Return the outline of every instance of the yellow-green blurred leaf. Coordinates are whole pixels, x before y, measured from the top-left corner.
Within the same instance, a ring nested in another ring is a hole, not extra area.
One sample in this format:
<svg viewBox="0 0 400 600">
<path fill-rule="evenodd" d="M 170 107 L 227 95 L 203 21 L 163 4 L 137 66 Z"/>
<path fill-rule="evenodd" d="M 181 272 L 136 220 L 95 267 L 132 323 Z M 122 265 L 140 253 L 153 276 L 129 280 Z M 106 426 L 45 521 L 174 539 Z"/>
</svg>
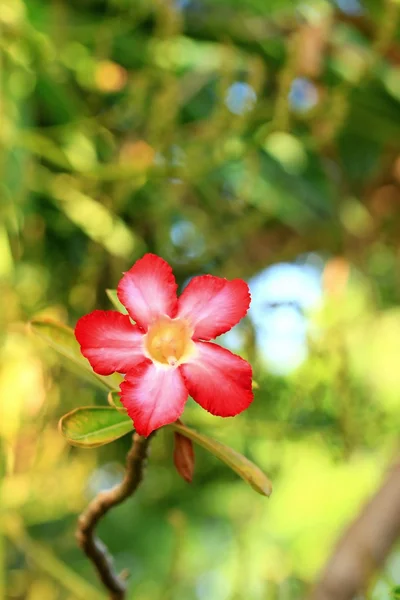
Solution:
<svg viewBox="0 0 400 600">
<path fill-rule="evenodd" d="M 70 444 L 81 447 L 88 448 L 93 448 L 110 443 L 132 431 L 133 433 L 133 425 L 132 421 L 128 415 L 115 410 L 111 407 L 82 407 L 72 411 L 60 419 L 59 427 L 62 434 Z"/>
<path fill-rule="evenodd" d="M 72 168 L 71 164 L 63 150 L 49 137 L 33 131 L 25 132 L 19 135 L 16 143 L 21 147 L 26 149 L 42 158 L 47 160 L 57 166 L 70 171 Z"/>
<path fill-rule="evenodd" d="M 116 289 L 106 289 L 106 293 L 111 302 L 116 310 L 117 310 L 122 313 L 127 314 L 128 314 L 126 309 L 123 305 L 118 298 Z"/>
<path fill-rule="evenodd" d="M 93 380 L 110 390 L 117 390 L 122 380 L 122 376 L 116 373 L 107 377 L 95 374 L 86 358 L 81 354 L 79 345 L 72 329 L 54 320 L 43 318 L 32 319 L 30 324 L 33 332 L 46 342 L 58 352 L 80 367 L 84 372 L 89 373 L 93 376 Z"/>
</svg>

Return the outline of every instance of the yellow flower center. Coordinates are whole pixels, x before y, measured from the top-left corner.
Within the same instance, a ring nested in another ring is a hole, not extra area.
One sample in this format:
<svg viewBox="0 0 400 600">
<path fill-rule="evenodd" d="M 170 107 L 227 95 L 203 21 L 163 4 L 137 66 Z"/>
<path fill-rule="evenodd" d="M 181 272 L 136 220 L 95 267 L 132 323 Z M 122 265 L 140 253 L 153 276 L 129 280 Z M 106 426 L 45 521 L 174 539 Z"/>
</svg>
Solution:
<svg viewBox="0 0 400 600">
<path fill-rule="evenodd" d="M 169 365 L 174 367 L 184 362 L 195 350 L 195 345 L 191 338 L 193 333 L 193 330 L 187 321 L 180 319 L 172 319 L 166 316 L 162 316 L 150 325 L 147 333 L 144 337 L 144 344 L 145 350 L 149 358 L 162 364 Z"/>
</svg>

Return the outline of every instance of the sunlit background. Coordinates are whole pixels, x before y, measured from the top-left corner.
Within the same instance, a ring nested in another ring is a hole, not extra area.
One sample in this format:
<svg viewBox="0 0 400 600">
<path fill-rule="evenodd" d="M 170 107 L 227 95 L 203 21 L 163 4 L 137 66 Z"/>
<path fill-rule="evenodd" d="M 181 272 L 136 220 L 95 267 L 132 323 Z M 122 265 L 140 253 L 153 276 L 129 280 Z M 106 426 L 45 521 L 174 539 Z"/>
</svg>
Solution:
<svg viewBox="0 0 400 600">
<path fill-rule="evenodd" d="M 215 458 L 196 447 L 196 473 L 191 486 L 180 479 L 173 466 L 171 434 L 164 430 L 155 438 L 145 482 L 137 496 L 110 514 L 99 529 L 120 568 L 130 569 L 130 596 L 136 600 L 295 600 L 305 597 L 345 525 L 354 519 L 396 455 L 400 418 L 400 3 L 395 0 L 105 0 L 3 0 L 0 4 L 1 99 L 0 148 L 0 257 L 1 299 L 0 394 L 1 492 L 0 511 L 0 598 L 19 600 L 95 600 L 105 597 L 90 565 L 75 545 L 74 532 L 77 516 L 96 493 L 120 480 L 129 438 L 92 451 L 68 447 L 56 428 L 60 416 L 77 406 L 106 403 L 105 394 L 80 378 L 51 350 L 30 335 L 27 324 L 34 315 L 47 315 L 73 326 L 79 317 L 95 308 L 111 308 L 105 293 L 145 251 L 158 253 L 172 264 L 181 289 L 193 275 L 204 273 L 248 280 L 253 297 L 248 317 L 219 342 L 253 362 L 258 389 L 251 409 L 234 419 L 213 418 L 190 401 L 183 416 L 184 422 L 236 448 L 261 466 L 275 484 L 270 500 L 259 496 Z M 400 555 L 395 551 L 364 598 L 386 600 L 400 581 Z"/>
</svg>

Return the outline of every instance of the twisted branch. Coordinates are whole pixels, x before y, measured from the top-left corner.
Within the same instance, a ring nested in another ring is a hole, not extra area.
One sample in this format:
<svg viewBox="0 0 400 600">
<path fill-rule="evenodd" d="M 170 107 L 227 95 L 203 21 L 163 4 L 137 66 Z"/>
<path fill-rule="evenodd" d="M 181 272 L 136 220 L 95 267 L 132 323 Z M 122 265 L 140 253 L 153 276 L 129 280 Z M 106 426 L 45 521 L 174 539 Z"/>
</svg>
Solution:
<svg viewBox="0 0 400 600">
<path fill-rule="evenodd" d="M 114 571 L 113 560 L 106 547 L 95 534 L 95 528 L 102 517 L 112 508 L 121 503 L 135 492 L 142 480 L 145 465 L 148 454 L 148 449 L 151 436 L 144 438 L 135 433 L 133 437 L 133 444 L 127 456 L 125 476 L 121 483 L 110 490 L 100 492 L 93 500 L 79 518 L 76 536 L 78 543 L 96 569 L 100 579 L 110 593 L 110 600 L 124 600 L 126 592 L 126 584 L 123 578 Z"/>
</svg>

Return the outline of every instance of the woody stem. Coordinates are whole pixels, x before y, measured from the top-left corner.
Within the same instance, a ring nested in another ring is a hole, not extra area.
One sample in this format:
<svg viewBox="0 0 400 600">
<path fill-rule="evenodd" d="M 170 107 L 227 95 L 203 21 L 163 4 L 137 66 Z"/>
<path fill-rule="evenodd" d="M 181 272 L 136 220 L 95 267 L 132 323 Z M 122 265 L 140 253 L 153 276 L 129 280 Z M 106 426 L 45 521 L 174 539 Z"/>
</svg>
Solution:
<svg viewBox="0 0 400 600">
<path fill-rule="evenodd" d="M 92 501 L 84 512 L 79 516 L 76 537 L 79 545 L 93 564 L 101 581 L 110 593 L 110 600 L 124 600 L 126 593 L 126 583 L 123 577 L 115 572 L 112 558 L 103 542 L 95 534 L 95 529 L 99 521 L 115 506 L 119 505 L 130 496 L 134 494 L 143 479 L 144 469 L 148 455 L 149 444 L 151 436 L 144 438 L 134 433 L 132 447 L 127 455 L 125 476 L 120 484 L 109 490 L 100 492 Z"/>
</svg>

